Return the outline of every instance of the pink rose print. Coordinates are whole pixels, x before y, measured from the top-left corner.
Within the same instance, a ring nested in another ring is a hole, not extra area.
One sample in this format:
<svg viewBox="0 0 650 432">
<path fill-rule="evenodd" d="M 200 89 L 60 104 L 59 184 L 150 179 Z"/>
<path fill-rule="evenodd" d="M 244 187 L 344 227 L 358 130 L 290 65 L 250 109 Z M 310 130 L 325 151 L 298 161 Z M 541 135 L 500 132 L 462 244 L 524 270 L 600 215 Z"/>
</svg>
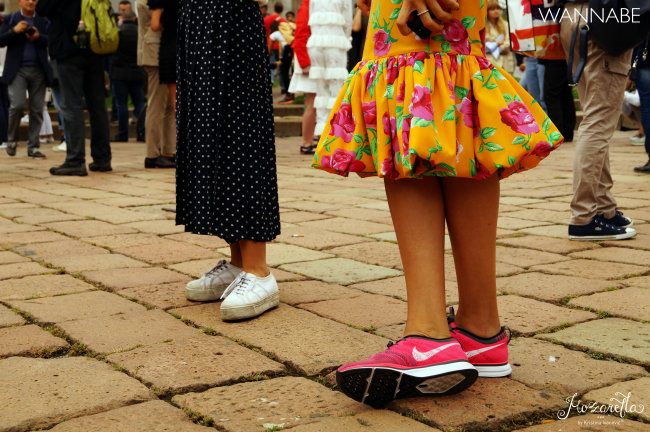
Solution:
<svg viewBox="0 0 650 432">
<path fill-rule="evenodd" d="M 410 113 L 414 116 L 428 121 L 432 121 L 434 116 L 432 102 L 431 104 L 430 89 L 427 87 L 423 87 L 419 85 L 415 85 L 414 92 L 409 109 Z"/>
<path fill-rule="evenodd" d="M 405 81 L 402 81 L 400 85 L 400 87 L 396 100 L 399 103 L 404 103 L 405 97 Z"/>
<path fill-rule="evenodd" d="M 463 147 L 460 143 L 458 139 L 456 141 L 456 162 L 458 165 L 459 161 L 459 156 L 462 152 L 463 151 Z"/>
<path fill-rule="evenodd" d="M 402 146 L 403 152 L 403 156 L 405 156 L 409 154 L 409 142 L 410 136 L 411 122 L 412 118 L 408 117 L 403 119 L 402 128 L 402 138 L 403 142 Z"/>
<path fill-rule="evenodd" d="M 340 148 L 337 148 L 331 156 L 324 156 L 321 161 L 321 166 L 325 168 L 329 168 L 337 170 L 341 173 L 358 172 L 362 171 L 365 166 L 362 161 L 356 160 L 356 156 L 354 151 L 347 151 Z"/>
<path fill-rule="evenodd" d="M 449 42 L 459 42 L 465 39 L 467 39 L 468 35 L 467 31 L 463 25 L 460 21 L 456 19 L 452 19 L 444 25 L 442 32 L 443 37 Z"/>
<path fill-rule="evenodd" d="M 503 123 L 511 127 L 515 131 L 524 134 L 529 134 L 539 132 L 540 129 L 532 115 L 524 104 L 519 101 L 514 101 L 509 103 L 507 108 L 503 108 L 499 111 L 501 115 L 501 119 Z"/>
<path fill-rule="evenodd" d="M 437 53 L 434 55 L 435 61 L 435 65 L 436 69 L 441 69 L 442 67 L 442 60 L 441 56 Z"/>
<path fill-rule="evenodd" d="M 429 55 L 425 52 L 416 52 L 418 53 L 414 53 L 409 56 L 407 62 L 407 66 L 411 66 L 411 67 L 415 65 L 416 61 L 423 61 L 429 57 Z"/>
<path fill-rule="evenodd" d="M 462 99 L 461 105 L 460 112 L 464 114 L 463 119 L 464 124 L 469 128 L 473 128 L 473 136 L 477 137 L 479 133 L 480 127 L 478 112 L 478 103 L 471 93 L 466 97 Z"/>
<path fill-rule="evenodd" d="M 396 57 L 389 57 L 386 64 L 386 79 L 388 84 L 392 85 L 399 74 L 399 70 Z"/>
<path fill-rule="evenodd" d="M 485 28 L 484 28 L 479 31 L 479 35 L 482 45 L 485 46 L 486 38 L 486 33 Z"/>
<path fill-rule="evenodd" d="M 367 90 L 368 89 L 370 89 L 376 77 L 378 71 L 378 67 L 379 63 L 376 62 L 372 69 L 367 72 L 364 77 L 365 82 Z"/>
<path fill-rule="evenodd" d="M 401 69 L 406 65 L 407 61 L 407 54 L 403 54 L 399 56 L 398 61 L 398 68 Z"/>
<path fill-rule="evenodd" d="M 363 115 L 366 128 L 377 128 L 377 115 L 376 100 L 368 103 L 362 103 Z"/>
<path fill-rule="evenodd" d="M 387 55 L 391 47 L 391 42 L 388 41 L 389 35 L 385 31 L 380 29 L 374 35 L 373 39 L 375 43 L 374 46 L 374 52 L 376 56 L 382 56 Z"/>
<path fill-rule="evenodd" d="M 468 55 L 472 54 L 471 53 L 471 48 L 470 43 L 468 39 L 458 42 L 451 42 L 450 45 L 453 51 L 454 51 L 459 54 Z"/>
<path fill-rule="evenodd" d="M 487 58 L 478 56 L 476 58 L 478 62 L 479 66 L 481 70 L 489 69 L 493 69 L 495 67 L 494 66 Z"/>
<path fill-rule="evenodd" d="M 551 152 L 553 150 L 549 143 L 543 141 L 538 143 L 535 147 L 532 152 L 532 154 L 537 156 L 541 159 L 543 159 L 547 157 Z"/>
<path fill-rule="evenodd" d="M 487 168 L 479 162 L 477 160 L 477 165 L 476 170 L 477 168 L 477 175 L 473 178 L 478 179 L 485 179 L 489 178 L 491 174 Z"/>
<path fill-rule="evenodd" d="M 330 123 L 331 129 L 329 135 L 333 135 L 343 139 L 348 144 L 351 140 L 356 127 L 351 107 L 349 103 L 343 103 L 340 107 L 338 112 L 333 115 Z"/>
<path fill-rule="evenodd" d="M 393 153 L 399 153 L 399 143 L 397 138 L 397 134 L 396 119 L 390 117 L 388 113 L 384 113 L 382 120 L 384 131 L 385 134 L 391 137 L 391 145 Z"/>
<path fill-rule="evenodd" d="M 449 56 L 450 64 L 450 76 L 452 76 L 457 72 L 458 66 L 457 57 L 452 55 L 453 56 Z"/>
<path fill-rule="evenodd" d="M 388 178 L 393 179 L 397 178 L 399 175 L 397 171 L 395 170 L 393 162 L 392 157 L 386 157 L 382 163 L 381 169 L 381 173 L 384 177 Z"/>
</svg>

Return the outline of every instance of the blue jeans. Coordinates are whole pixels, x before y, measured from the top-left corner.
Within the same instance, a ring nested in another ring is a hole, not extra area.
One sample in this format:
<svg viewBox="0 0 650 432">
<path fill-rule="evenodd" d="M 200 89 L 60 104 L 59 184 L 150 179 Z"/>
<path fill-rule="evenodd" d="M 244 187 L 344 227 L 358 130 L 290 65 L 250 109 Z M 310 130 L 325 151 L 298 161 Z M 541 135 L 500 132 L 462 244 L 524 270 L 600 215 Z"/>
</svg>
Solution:
<svg viewBox="0 0 650 432">
<path fill-rule="evenodd" d="M 545 66 L 539 63 L 537 58 L 531 57 L 526 57 L 526 67 L 522 85 L 530 94 L 533 98 L 539 102 L 545 112 L 547 109 L 544 99 L 544 78 Z"/>
<path fill-rule="evenodd" d="M 103 57 L 94 54 L 87 56 L 79 56 L 63 59 L 57 61 L 57 68 L 62 96 L 61 102 L 66 129 L 66 138 L 67 146 L 66 165 L 77 166 L 85 164 L 85 131 L 84 100 L 89 113 L 91 133 L 91 155 L 94 162 L 101 164 L 110 163 L 111 156 L 108 115 L 105 102 Z"/>
<path fill-rule="evenodd" d="M 128 106 L 128 98 L 130 94 L 134 109 L 134 116 L 137 118 L 140 114 L 144 106 L 144 80 L 132 81 L 112 80 L 114 98 L 118 114 L 119 127 L 118 128 L 118 137 L 121 139 L 128 139 L 129 117 Z"/>
<path fill-rule="evenodd" d="M 645 136 L 645 150 L 650 158 L 650 68 L 639 68 L 637 71 L 637 75 L 635 81 L 635 85 L 639 94 L 640 100 L 640 104 L 641 124 L 642 124 Z"/>
</svg>

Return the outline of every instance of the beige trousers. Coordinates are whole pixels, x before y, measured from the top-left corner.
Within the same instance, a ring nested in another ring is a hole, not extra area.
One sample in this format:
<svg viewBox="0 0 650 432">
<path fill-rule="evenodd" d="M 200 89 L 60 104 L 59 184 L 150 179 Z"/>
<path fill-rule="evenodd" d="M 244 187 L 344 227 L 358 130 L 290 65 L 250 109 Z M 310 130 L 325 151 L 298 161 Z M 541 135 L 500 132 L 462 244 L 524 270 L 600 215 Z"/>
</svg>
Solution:
<svg viewBox="0 0 650 432">
<path fill-rule="evenodd" d="M 148 98 L 145 127 L 147 150 L 147 158 L 156 158 L 162 154 L 176 154 L 176 120 L 174 111 L 171 102 L 168 88 L 165 84 L 160 84 L 158 67 L 144 66 L 148 79 Z"/>
<path fill-rule="evenodd" d="M 632 49 L 617 57 L 611 56 L 589 41 L 587 62 L 583 74 L 578 83 L 577 88 L 583 112 L 583 119 L 578 129 L 574 159 L 573 187 L 574 195 L 571 204 L 572 216 L 569 224 L 578 225 L 587 225 L 596 214 L 603 214 L 607 219 L 614 216 L 617 202 L 611 192 L 613 181 L 610 173 L 609 150 L 609 143 L 617 124 L 621 112 L 625 85 L 631 62 Z M 577 25 L 584 26 L 584 21 L 580 23 L 563 20 L 561 24 L 561 41 L 568 58 L 572 34 Z M 579 60 L 579 49 L 580 35 L 578 35 L 575 47 L 573 66 L 574 70 Z M 570 16 L 574 18 L 574 9 L 580 10 L 581 4 L 567 3 L 566 7 Z"/>
</svg>

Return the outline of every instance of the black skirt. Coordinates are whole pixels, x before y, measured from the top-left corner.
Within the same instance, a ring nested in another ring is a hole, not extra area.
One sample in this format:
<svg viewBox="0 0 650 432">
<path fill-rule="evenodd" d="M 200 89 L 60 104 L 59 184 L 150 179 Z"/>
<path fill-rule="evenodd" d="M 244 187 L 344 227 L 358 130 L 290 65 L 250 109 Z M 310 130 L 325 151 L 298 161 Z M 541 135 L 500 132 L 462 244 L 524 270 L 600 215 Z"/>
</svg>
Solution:
<svg viewBox="0 0 650 432">
<path fill-rule="evenodd" d="M 176 223 L 184 225 L 187 232 L 219 236 L 230 243 L 244 239 L 258 241 L 270 241 L 280 233 L 272 97 L 269 77 L 266 37 L 259 5 L 252 0 L 183 0 L 179 13 L 178 29 L 177 98 L 177 206 Z"/>
</svg>

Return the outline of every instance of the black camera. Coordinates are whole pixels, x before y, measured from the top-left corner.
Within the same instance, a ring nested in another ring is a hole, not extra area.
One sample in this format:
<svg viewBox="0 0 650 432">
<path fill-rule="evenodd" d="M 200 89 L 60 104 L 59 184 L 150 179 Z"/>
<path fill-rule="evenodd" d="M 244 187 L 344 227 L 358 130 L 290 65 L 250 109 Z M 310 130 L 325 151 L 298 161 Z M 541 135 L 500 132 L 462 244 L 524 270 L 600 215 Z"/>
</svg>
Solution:
<svg viewBox="0 0 650 432">
<path fill-rule="evenodd" d="M 36 29 L 35 27 L 30 25 L 30 27 L 29 25 L 25 31 L 25 34 L 30 35 L 28 36 L 32 36 L 36 33 Z"/>
</svg>

